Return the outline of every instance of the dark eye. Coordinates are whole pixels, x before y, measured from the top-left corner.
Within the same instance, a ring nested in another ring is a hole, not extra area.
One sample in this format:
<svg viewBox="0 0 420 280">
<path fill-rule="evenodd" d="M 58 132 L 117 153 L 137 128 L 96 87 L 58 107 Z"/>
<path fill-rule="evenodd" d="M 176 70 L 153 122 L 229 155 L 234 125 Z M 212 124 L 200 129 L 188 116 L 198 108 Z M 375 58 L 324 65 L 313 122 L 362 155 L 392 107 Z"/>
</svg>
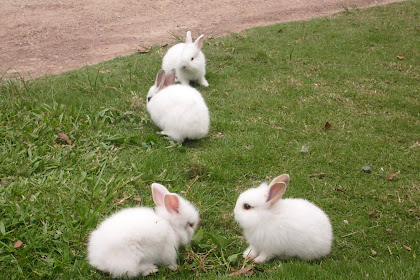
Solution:
<svg viewBox="0 0 420 280">
<path fill-rule="evenodd" d="M 147 100 L 149 103 L 152 97 L 148 97 Z"/>
<path fill-rule="evenodd" d="M 192 62 L 194 59 L 194 57 L 192 57 L 191 60 Z"/>
<path fill-rule="evenodd" d="M 194 227 L 194 223 L 187 223 L 189 227 L 193 228 Z"/>
<path fill-rule="evenodd" d="M 244 209 L 247 210 L 251 209 L 251 206 L 249 204 L 245 203 L 243 206 Z"/>
</svg>

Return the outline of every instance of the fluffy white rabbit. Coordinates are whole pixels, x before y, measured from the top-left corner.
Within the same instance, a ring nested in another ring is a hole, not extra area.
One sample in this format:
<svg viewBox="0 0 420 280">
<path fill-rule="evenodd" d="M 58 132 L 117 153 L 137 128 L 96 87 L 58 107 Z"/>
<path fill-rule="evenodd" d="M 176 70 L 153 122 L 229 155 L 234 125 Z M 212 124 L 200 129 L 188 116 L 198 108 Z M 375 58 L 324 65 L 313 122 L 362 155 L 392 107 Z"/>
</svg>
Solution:
<svg viewBox="0 0 420 280">
<path fill-rule="evenodd" d="M 205 71 L 206 61 L 205 57 L 201 49 L 203 45 L 204 35 L 199 36 L 193 44 L 192 40 L 191 33 L 189 30 L 186 35 L 186 43 L 179 43 L 171 47 L 167 52 L 163 58 L 162 67 L 165 72 L 169 73 L 172 69 L 176 69 L 176 77 L 181 84 L 188 85 L 192 81 L 197 81 L 201 85 L 206 87 L 209 85 L 205 77 L 206 69 Z"/>
<path fill-rule="evenodd" d="M 273 180 L 270 184 L 262 183 L 259 187 L 250 189 L 242 193 L 237 200 L 234 212 L 235 219 L 243 229 L 245 237 L 249 246 L 243 253 L 244 258 L 249 258 L 259 263 L 267 261 L 275 257 L 285 259 L 295 257 L 308 261 L 324 257 L 330 253 L 333 237 L 332 227 L 329 219 L 326 213 L 309 201 L 302 199 L 281 199 L 285 191 L 290 179 L 288 174 L 283 174 Z"/>
<path fill-rule="evenodd" d="M 162 185 L 155 183 L 151 185 L 153 198 L 156 205 L 155 209 L 143 207 L 128 208 L 120 211 L 107 218 L 90 235 L 87 248 L 89 263 L 96 268 L 109 273 L 114 277 L 124 276 L 135 277 L 140 274 L 144 276 L 158 271 L 157 266 L 167 265 L 172 270 L 177 270 L 177 251 L 179 247 L 189 243 L 200 221 L 198 212 L 192 204 L 175 193 L 171 193 Z"/>
<path fill-rule="evenodd" d="M 157 75 L 155 83 L 149 90 L 147 97 L 147 109 L 153 121 L 162 131 L 161 133 L 167 135 L 171 139 L 178 142 L 182 142 L 186 139 L 197 139 L 205 137 L 209 130 L 210 120 L 208 108 L 201 94 L 195 88 L 185 85 L 175 84 L 175 72 L 172 70 L 167 76 L 163 70 L 160 70 Z"/>
</svg>

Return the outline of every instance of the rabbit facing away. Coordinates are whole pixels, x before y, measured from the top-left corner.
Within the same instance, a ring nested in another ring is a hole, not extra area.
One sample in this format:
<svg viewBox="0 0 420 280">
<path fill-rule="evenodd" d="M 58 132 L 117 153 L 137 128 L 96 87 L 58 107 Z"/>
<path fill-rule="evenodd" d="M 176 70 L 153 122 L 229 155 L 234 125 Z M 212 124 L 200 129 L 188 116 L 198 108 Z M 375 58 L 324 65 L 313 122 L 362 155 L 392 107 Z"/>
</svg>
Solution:
<svg viewBox="0 0 420 280">
<path fill-rule="evenodd" d="M 151 187 L 153 199 L 156 205 L 155 209 L 144 207 L 127 208 L 112 215 L 103 221 L 90 235 L 87 248 L 89 263 L 99 270 L 110 273 L 113 278 L 122 276 L 135 277 L 139 275 L 145 276 L 158 271 L 157 266 L 167 266 L 172 270 L 177 270 L 177 251 L 179 247 L 189 243 L 200 221 L 198 211 L 191 203 L 175 193 L 171 193 L 162 185 L 153 182 Z"/>
<path fill-rule="evenodd" d="M 205 78 L 206 70 L 205 71 L 206 61 L 205 56 L 201 50 L 204 39 L 204 35 L 200 35 L 193 43 L 191 33 L 189 30 L 186 35 L 186 43 L 179 43 L 171 47 L 163 57 L 162 68 L 167 74 L 174 68 L 176 71 L 176 77 L 181 84 L 185 85 L 189 85 L 190 81 L 196 81 L 201 85 L 207 87 L 209 84 Z"/>
<path fill-rule="evenodd" d="M 200 93 L 194 88 L 187 85 L 175 84 L 175 72 L 173 69 L 167 76 L 162 68 L 158 73 L 154 84 L 149 90 L 147 96 L 147 109 L 154 123 L 162 130 L 161 133 L 166 135 L 172 140 L 183 143 L 185 139 L 193 140 L 203 138 L 208 134 L 210 121 L 209 111 L 205 101 Z"/>
<path fill-rule="evenodd" d="M 318 207 L 308 200 L 291 198 L 285 199 L 281 199 L 285 192 L 290 179 L 289 174 L 284 174 L 275 178 L 270 184 L 262 183 L 259 187 L 248 189 L 239 196 L 234 209 L 234 213 L 235 219 L 243 230 L 246 239 L 249 246 L 243 253 L 244 258 L 249 258 L 258 263 L 264 262 L 276 257 L 283 259 L 294 257 L 307 261 L 318 259 L 324 257 L 330 253 L 333 239 L 333 233 L 330 221 L 326 213 Z"/>
</svg>

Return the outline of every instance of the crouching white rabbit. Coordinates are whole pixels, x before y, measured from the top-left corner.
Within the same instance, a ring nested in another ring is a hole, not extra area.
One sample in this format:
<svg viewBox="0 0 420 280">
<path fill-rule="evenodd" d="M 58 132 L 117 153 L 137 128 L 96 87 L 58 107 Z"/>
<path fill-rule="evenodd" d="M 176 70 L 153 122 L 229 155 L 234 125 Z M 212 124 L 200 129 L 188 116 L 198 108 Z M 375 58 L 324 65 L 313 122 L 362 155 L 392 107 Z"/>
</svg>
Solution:
<svg viewBox="0 0 420 280">
<path fill-rule="evenodd" d="M 244 234 L 249 246 L 243 253 L 244 258 L 249 258 L 259 263 L 267 261 L 275 257 L 283 259 L 294 257 L 307 261 L 322 258 L 330 253 L 333 237 L 332 227 L 329 219 L 325 212 L 307 200 L 290 198 L 286 199 L 281 199 L 285 191 L 290 179 L 288 174 L 283 174 L 273 180 L 270 184 L 262 183 L 259 187 L 250 189 L 242 193 L 237 200 L 234 212 L 235 219 L 243 229 Z"/>
<path fill-rule="evenodd" d="M 144 276 L 158 271 L 157 265 L 167 266 L 172 270 L 177 270 L 177 251 L 179 247 L 189 243 L 200 221 L 198 212 L 192 204 L 175 193 L 171 193 L 162 185 L 155 183 L 151 185 L 153 198 L 156 205 L 155 209 L 143 207 L 128 208 L 120 211 L 107 218 L 90 235 L 87 248 L 88 254 L 88 260 L 91 265 L 100 270 L 109 273 L 114 277 L 124 276 L 135 277 L 140 274 Z"/>
<path fill-rule="evenodd" d="M 192 81 L 196 81 L 201 85 L 207 87 L 209 84 L 205 78 L 206 70 L 205 71 L 206 61 L 205 56 L 201 50 L 204 39 L 204 35 L 199 36 L 193 43 L 191 33 L 189 30 L 186 35 L 186 43 L 179 43 L 171 47 L 167 52 L 163 58 L 162 65 L 163 70 L 168 74 L 172 69 L 176 69 L 176 77 L 181 84 L 188 85 Z"/>
<path fill-rule="evenodd" d="M 154 123 L 162 130 L 161 133 L 167 135 L 171 139 L 178 142 L 182 142 L 186 139 L 197 139 L 205 137 L 208 133 L 210 123 L 209 110 L 201 94 L 194 88 L 187 85 L 175 84 L 175 72 L 172 70 L 167 76 L 163 70 L 159 70 L 155 83 L 149 90 L 147 97 L 147 109 Z"/>
</svg>

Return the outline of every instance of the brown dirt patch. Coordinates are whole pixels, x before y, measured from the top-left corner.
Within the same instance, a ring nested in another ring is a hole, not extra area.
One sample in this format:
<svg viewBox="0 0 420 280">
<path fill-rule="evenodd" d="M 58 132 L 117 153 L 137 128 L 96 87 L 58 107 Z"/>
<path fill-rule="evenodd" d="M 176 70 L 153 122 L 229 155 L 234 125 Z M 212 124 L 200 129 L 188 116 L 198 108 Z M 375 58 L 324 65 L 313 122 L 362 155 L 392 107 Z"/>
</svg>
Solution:
<svg viewBox="0 0 420 280">
<path fill-rule="evenodd" d="M 202 33 L 214 37 L 256 26 L 267 25 L 280 22 L 308 19 L 329 14 L 353 7 L 363 8 L 403 0 L 262 0 L 258 1 L 248 0 L 222 0 L 214 1 L 180 0 L 176 1 L 166 0 L 92 0 L 88 1 L 74 0 L 5 0 L 0 7 L 0 75 L 5 72 L 9 75 L 20 74 L 25 77 L 36 77 L 47 74 L 55 74 L 93 64 L 135 52 L 140 47 L 147 47 L 157 44 L 170 43 L 174 34 L 184 36 L 186 30 L 192 30 L 194 37 Z"/>
</svg>

